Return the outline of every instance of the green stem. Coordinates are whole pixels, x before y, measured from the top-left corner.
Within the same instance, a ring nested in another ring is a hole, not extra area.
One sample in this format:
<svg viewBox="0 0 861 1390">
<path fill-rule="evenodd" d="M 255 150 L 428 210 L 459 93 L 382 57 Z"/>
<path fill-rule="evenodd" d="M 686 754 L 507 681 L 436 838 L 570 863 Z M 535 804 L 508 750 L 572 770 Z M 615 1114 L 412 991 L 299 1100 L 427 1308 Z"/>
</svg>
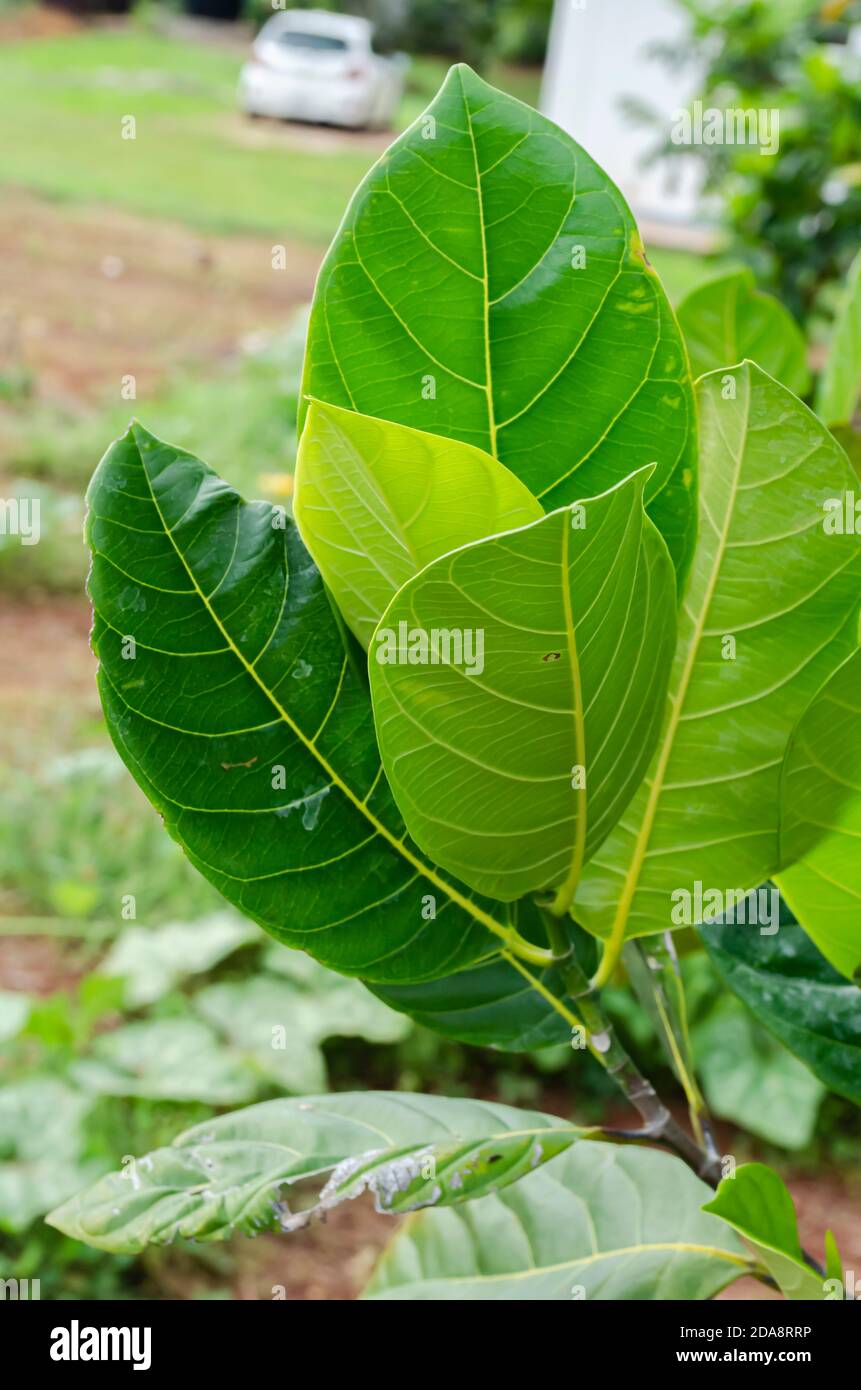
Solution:
<svg viewBox="0 0 861 1390">
<path fill-rule="evenodd" d="M 556 965 L 570 999 L 586 1030 L 590 1049 L 638 1113 L 643 1123 L 641 1130 L 626 1133 L 626 1137 L 652 1140 L 665 1143 L 710 1185 L 716 1186 L 721 1176 L 717 1157 L 699 1145 L 677 1124 L 649 1081 L 639 1070 L 616 1036 L 613 1026 L 602 1009 L 596 990 L 577 961 L 570 941 L 560 919 L 544 908 L 542 913 Z"/>
</svg>

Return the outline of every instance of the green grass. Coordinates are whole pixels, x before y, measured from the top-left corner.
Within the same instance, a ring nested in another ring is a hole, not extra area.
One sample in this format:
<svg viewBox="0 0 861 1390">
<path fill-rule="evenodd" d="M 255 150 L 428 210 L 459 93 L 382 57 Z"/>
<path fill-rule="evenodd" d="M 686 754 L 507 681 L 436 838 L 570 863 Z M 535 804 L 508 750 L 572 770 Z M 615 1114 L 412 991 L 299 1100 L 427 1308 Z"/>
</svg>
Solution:
<svg viewBox="0 0 861 1390">
<path fill-rule="evenodd" d="M 0 472 L 5 496 L 39 497 L 41 505 L 41 539 L 38 545 L 23 548 L 14 537 L 0 536 L 0 593 L 17 594 L 83 592 L 88 558 L 81 539 L 86 484 L 109 443 L 124 431 L 134 414 L 153 432 L 199 456 L 249 498 L 265 496 L 281 501 L 285 496 L 271 485 L 270 476 L 292 474 L 296 449 L 295 426 L 304 335 L 304 318 L 268 347 L 213 375 L 175 377 L 163 391 L 148 399 L 132 403 L 114 403 L 71 420 L 55 408 L 24 401 L 16 410 L 4 412 L 0 446 Z"/>
<path fill-rule="evenodd" d="M 236 112 L 236 84 L 242 57 L 216 46 L 162 37 L 131 26 L 126 30 L 89 32 L 57 39 L 6 45 L 0 52 L 0 127 L 16 135 L 0 144 L 0 180 L 30 188 L 52 198 L 104 203 L 218 232 L 257 232 L 324 244 L 330 239 L 353 190 L 375 158 L 374 152 L 345 140 L 337 150 L 296 148 L 301 136 L 289 137 L 275 125 L 248 122 Z M 422 59 L 414 63 L 397 125 L 402 128 L 425 108 L 446 72 L 444 60 Z M 536 74 L 502 68 L 496 77 L 526 99 L 537 97 Z M 136 139 L 121 139 L 122 117 L 135 116 Z"/>
</svg>

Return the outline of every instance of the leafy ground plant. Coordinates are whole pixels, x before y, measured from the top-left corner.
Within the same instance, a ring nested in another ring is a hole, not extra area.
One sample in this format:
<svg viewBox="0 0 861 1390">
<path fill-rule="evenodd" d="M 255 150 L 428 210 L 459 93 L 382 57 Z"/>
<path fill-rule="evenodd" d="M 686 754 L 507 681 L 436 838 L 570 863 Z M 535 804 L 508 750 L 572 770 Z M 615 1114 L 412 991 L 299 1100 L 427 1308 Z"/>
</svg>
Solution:
<svg viewBox="0 0 861 1390">
<path fill-rule="evenodd" d="M 778 1174 L 718 1153 L 698 1083 L 679 955 L 707 947 L 725 984 L 822 1083 L 856 1099 L 861 1029 L 859 883 L 850 843 L 859 817 L 856 674 L 861 536 L 833 520 L 855 486 L 847 455 L 801 398 L 803 362 L 783 351 L 791 386 L 734 351 L 747 333 L 772 346 L 746 284 L 735 286 L 730 355 L 692 383 L 685 343 L 620 192 L 563 131 L 457 66 L 425 114 L 387 151 L 358 189 L 319 276 L 306 356 L 294 523 L 279 506 L 246 502 L 200 461 L 133 424 L 102 460 L 89 489 L 90 590 L 104 715 L 121 756 L 194 865 L 236 907 L 281 942 L 366 983 L 380 999 L 451 1037 L 517 1051 L 569 1040 L 604 1065 L 635 1112 L 629 1127 L 587 1127 L 486 1102 L 363 1092 L 271 1101 L 213 1120 L 71 1199 L 49 1217 L 64 1232 L 106 1250 L 300 1225 L 368 1189 L 383 1212 L 420 1211 L 393 1241 L 367 1291 L 371 1298 L 707 1298 L 744 1272 L 771 1280 L 791 1299 L 843 1296 L 832 1241 L 826 1269 L 800 1249 L 791 1200 Z M 625 977 L 650 1012 L 689 1106 L 690 1127 L 678 1122 L 619 1042 L 601 996 Z M 805 885 L 826 863 L 832 897 L 827 920 Z M 320 1178 L 313 1204 L 290 1197 L 291 1183 Z M 689 334 L 700 359 L 715 343 L 707 323 Z M 721 1047 L 721 1026 L 697 1042 L 700 1058 Z M 705 1067 L 707 1092 L 721 1090 L 721 1069 Z M 798 918 L 781 909 L 775 875 Z"/>
</svg>

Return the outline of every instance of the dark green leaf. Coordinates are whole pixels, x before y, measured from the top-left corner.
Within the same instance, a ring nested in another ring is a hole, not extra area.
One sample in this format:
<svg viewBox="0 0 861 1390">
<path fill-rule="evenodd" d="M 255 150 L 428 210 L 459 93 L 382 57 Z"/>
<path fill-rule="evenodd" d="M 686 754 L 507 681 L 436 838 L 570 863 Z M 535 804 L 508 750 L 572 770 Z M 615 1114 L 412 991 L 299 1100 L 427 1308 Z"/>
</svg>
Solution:
<svg viewBox="0 0 861 1390">
<path fill-rule="evenodd" d="M 100 660 L 99 685 L 108 726 L 120 754 L 196 867 L 236 906 L 285 943 L 306 949 L 327 965 L 383 983 L 434 978 L 490 956 L 511 936 L 507 922 L 429 865 L 404 837 L 404 829 L 380 767 L 367 691 L 351 671 L 322 583 L 292 524 L 277 507 L 244 501 L 197 459 L 157 440 L 136 424 L 107 452 L 90 486 L 87 532 L 93 555 L 89 589 L 95 606 L 93 645 Z"/>
<path fill-rule="evenodd" d="M 712 960 L 729 987 L 748 1007 L 756 1018 L 831 1089 L 861 1104 L 861 990 L 838 975 L 802 929 L 784 917 L 775 935 L 763 934 L 754 926 L 731 923 L 705 925 L 698 930 Z"/>
</svg>

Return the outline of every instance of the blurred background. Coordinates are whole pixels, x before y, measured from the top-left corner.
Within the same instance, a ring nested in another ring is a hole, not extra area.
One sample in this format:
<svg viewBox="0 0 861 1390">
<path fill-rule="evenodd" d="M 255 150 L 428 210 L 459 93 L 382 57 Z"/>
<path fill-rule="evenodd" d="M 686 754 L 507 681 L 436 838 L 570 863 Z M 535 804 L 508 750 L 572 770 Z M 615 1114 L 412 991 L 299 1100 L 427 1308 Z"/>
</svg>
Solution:
<svg viewBox="0 0 861 1390">
<path fill-rule="evenodd" d="M 364 990 L 275 945 L 237 917 L 186 864 L 112 751 L 96 701 L 84 592 L 83 491 L 97 460 L 134 413 L 154 432 L 199 454 L 242 491 L 290 503 L 303 332 L 317 268 L 354 187 L 384 148 L 429 102 L 452 60 L 472 63 L 492 82 L 564 123 L 621 183 L 641 221 L 650 253 L 674 301 L 724 269 L 747 263 L 806 330 L 814 359 L 858 239 L 861 220 L 861 7 L 853 2 L 649 0 L 494 0 L 372 0 L 296 17 L 299 7 L 260 0 L 80 0 L 52 6 L 0 1 L 0 497 L 40 499 L 40 544 L 0 533 L 0 1277 L 40 1278 L 42 1298 L 269 1298 L 278 1284 L 294 1299 L 353 1297 L 393 1225 L 360 1200 L 337 1209 L 327 1224 L 291 1237 L 152 1251 L 134 1260 L 88 1251 L 41 1224 L 43 1213 L 128 1155 L 156 1146 L 209 1113 L 280 1094 L 369 1086 L 477 1094 L 587 1119 L 616 1112 L 603 1073 L 566 1047 L 517 1056 L 460 1047 L 413 1026 Z M 771 1158 L 789 1178 L 811 1247 L 833 1226 L 849 1267 L 861 1259 L 857 1111 L 825 1089 L 717 987 L 701 952 L 685 958 L 706 1095 L 721 1121 L 724 1152 Z M 779 109 L 782 140 L 773 155 L 741 147 L 674 145 L 671 112 L 696 98 L 718 105 Z M 627 1043 L 674 1095 L 647 1017 L 618 989 L 609 998 Z M 289 1027 L 290 1047 L 272 1052 L 271 1022 Z M 729 1296 L 769 1295 L 739 1284 Z"/>
</svg>

